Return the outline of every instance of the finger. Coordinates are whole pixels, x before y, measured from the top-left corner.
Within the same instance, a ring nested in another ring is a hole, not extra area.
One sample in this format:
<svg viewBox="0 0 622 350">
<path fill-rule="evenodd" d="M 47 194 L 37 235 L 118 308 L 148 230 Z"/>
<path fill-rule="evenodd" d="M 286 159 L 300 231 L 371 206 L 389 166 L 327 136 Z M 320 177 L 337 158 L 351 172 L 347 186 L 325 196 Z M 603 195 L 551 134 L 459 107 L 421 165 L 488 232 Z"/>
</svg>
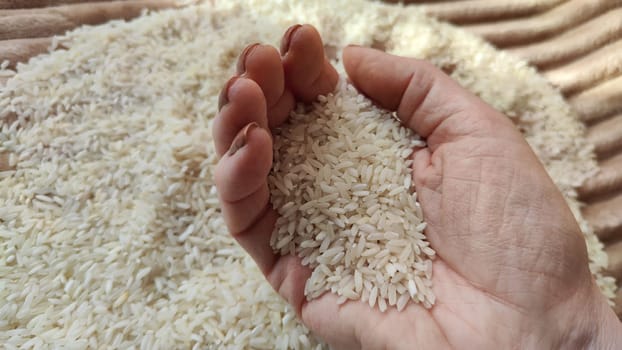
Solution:
<svg viewBox="0 0 622 350">
<path fill-rule="evenodd" d="M 275 48 L 267 45 L 255 44 L 251 44 L 245 48 L 238 58 L 237 67 L 237 73 L 255 81 L 263 92 L 266 100 L 266 105 L 269 107 L 273 106 L 280 98 L 284 91 L 285 84 L 283 67 L 281 61 L 280 55 Z"/>
<path fill-rule="evenodd" d="M 474 95 L 467 91 L 439 69 L 425 61 L 395 56 L 373 49 L 358 47 L 349 47 L 344 50 L 343 58 L 346 71 L 353 84 L 360 90 L 384 108 L 395 110 L 401 121 L 420 135 L 428 139 L 428 145 L 433 149 L 440 144 L 463 136 L 492 135 L 504 131 L 510 131 L 514 129 L 509 121 Z"/>
<path fill-rule="evenodd" d="M 231 234 L 256 262 L 260 269 L 265 273 L 271 271 L 277 259 L 270 246 L 270 238 L 276 219 L 276 214 L 268 203 L 269 195 L 267 184 L 267 175 L 272 163 L 271 138 L 267 131 L 259 127 L 256 123 L 251 123 L 239 131 L 226 154 L 220 159 L 215 172 L 215 182 L 218 192 L 224 219 Z"/>
<path fill-rule="evenodd" d="M 234 233 L 233 236 L 246 252 L 251 256 L 273 288 L 293 307 L 295 312 L 300 316 L 302 308 L 306 303 L 306 298 L 304 294 L 304 287 L 307 280 L 311 274 L 311 270 L 300 263 L 300 258 L 292 255 L 279 256 L 274 253 L 270 245 L 270 237 L 274 228 L 278 215 L 271 207 L 267 207 L 266 210 L 253 225 L 246 230 L 238 233 Z"/>
<path fill-rule="evenodd" d="M 429 166 L 432 164 L 432 159 L 430 149 L 425 147 L 415 151 L 413 155 L 412 175 L 416 189 L 421 190 L 425 188 L 436 189 L 440 187 L 442 178 L 437 172 L 438 167 Z"/>
<path fill-rule="evenodd" d="M 268 124 L 266 114 L 266 102 L 262 90 L 253 80 L 235 76 L 230 79 L 225 85 L 221 93 L 219 100 L 219 107 L 220 111 L 218 115 L 214 120 L 212 128 L 213 132 L 213 137 L 217 154 L 221 156 L 229 149 L 234 138 L 243 127 L 254 122 L 263 128 L 267 128 Z"/>
<path fill-rule="evenodd" d="M 333 91 L 338 81 L 338 74 L 325 55 L 323 44 L 320 35 L 314 27 L 310 25 L 294 25 L 287 30 L 282 40 L 281 47 L 281 53 L 283 56 L 283 64 L 287 86 L 291 89 L 296 98 L 304 102 L 310 102 L 316 99 L 318 95 L 326 94 Z"/>
<path fill-rule="evenodd" d="M 295 98 L 293 94 L 289 89 L 285 89 L 283 94 L 277 102 L 277 103 L 272 106 L 268 108 L 268 119 L 269 127 L 272 128 L 277 127 L 286 121 L 290 113 L 294 108 L 296 104 Z"/>
<path fill-rule="evenodd" d="M 227 201 L 221 198 L 220 202 L 223 217 L 230 233 L 239 233 L 249 229 L 265 214 L 266 210 L 270 206 L 269 199 L 269 191 L 267 183 L 264 182 L 253 192 L 247 196 L 237 201 Z"/>
<path fill-rule="evenodd" d="M 271 165 L 271 140 L 266 130 L 251 126 L 243 129 L 232 143 L 231 150 L 224 155 L 216 168 L 215 180 L 222 207 L 224 219 L 232 235 L 254 260 L 276 291 L 292 305 L 298 314 L 306 300 L 304 294 L 304 286 L 311 272 L 309 268 L 301 265 L 299 258 L 290 255 L 281 257 L 277 256 L 270 245 L 270 240 L 278 215 L 269 204 L 269 193 L 267 185 L 267 175 Z"/>
<path fill-rule="evenodd" d="M 252 52 L 258 48 L 249 48 L 242 55 L 238 70 L 244 77 L 234 77 L 224 86 L 219 103 L 222 109 L 213 125 L 214 137 L 218 152 L 222 157 L 216 169 L 215 180 L 225 221 L 233 236 L 255 261 L 275 290 L 291 304 L 299 314 L 304 300 L 304 285 L 311 271 L 300 264 L 300 259 L 293 256 L 280 257 L 274 254 L 270 242 L 278 214 L 269 205 L 269 190 L 267 184 L 267 176 L 272 164 L 272 141 L 267 131 L 259 127 L 259 123 L 265 127 L 268 122 L 266 118 L 266 95 L 276 96 L 279 89 L 279 82 L 274 80 L 274 75 L 260 72 L 264 64 L 270 74 L 276 71 L 278 81 L 278 69 L 272 65 L 271 51 L 261 48 L 251 56 Z M 283 91 L 270 111 L 280 110 L 279 118 L 284 120 L 294 104 L 294 96 L 283 87 Z M 272 123 L 280 120 L 273 118 Z M 251 123 L 240 128 L 245 123 Z"/>
<path fill-rule="evenodd" d="M 249 254 L 263 274 L 267 277 L 271 275 L 278 263 L 282 258 L 275 254 L 270 245 L 270 238 L 278 215 L 272 208 L 266 208 L 265 212 L 246 230 L 239 232 L 232 232 L 233 236 L 243 249 Z M 279 286 L 272 284 L 273 288 L 278 291 Z"/>
<path fill-rule="evenodd" d="M 256 123 L 250 123 L 240 131 L 232 142 L 230 147 L 226 154 L 220 159 L 215 172 L 215 181 L 221 200 L 230 203 L 237 202 L 250 196 L 254 193 L 262 188 L 267 183 L 267 177 L 272 165 L 272 142 L 270 134 Z"/>
<path fill-rule="evenodd" d="M 311 274 L 311 269 L 307 266 L 302 266 L 300 258 L 293 255 L 285 255 L 278 258 L 272 268 L 266 271 L 266 277 L 268 281 L 272 286 L 294 309 L 297 315 L 300 316 L 303 308 L 307 301 L 304 292 L 305 284 Z"/>
<path fill-rule="evenodd" d="M 237 73 L 256 82 L 263 92 L 268 110 L 268 123 L 271 128 L 278 126 L 284 122 L 295 105 L 295 100 L 289 89 L 285 89 L 284 71 L 280 56 L 278 52 L 274 47 L 260 44 L 251 44 L 243 51 L 238 60 L 237 67 Z"/>
</svg>

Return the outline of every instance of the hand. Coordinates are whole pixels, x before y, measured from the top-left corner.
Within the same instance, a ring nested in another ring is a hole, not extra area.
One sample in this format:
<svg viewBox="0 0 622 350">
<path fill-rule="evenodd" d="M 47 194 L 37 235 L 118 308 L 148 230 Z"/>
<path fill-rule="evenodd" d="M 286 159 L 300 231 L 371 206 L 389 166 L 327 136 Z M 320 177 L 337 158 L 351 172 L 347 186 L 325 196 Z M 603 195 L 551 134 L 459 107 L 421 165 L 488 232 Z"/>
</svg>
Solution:
<svg viewBox="0 0 622 350">
<path fill-rule="evenodd" d="M 273 47 L 262 45 L 249 46 L 241 55 L 237 75 L 223 88 L 220 113 L 214 124 L 214 140 L 221 159 L 215 174 L 225 221 L 233 235 L 255 260 L 270 283 L 295 309 L 302 320 L 311 330 L 335 348 L 394 349 L 433 348 L 522 349 L 610 347 L 619 324 L 593 281 L 589 270 L 584 239 L 564 199 L 522 136 L 508 119 L 465 90 L 438 69 L 426 62 L 393 56 L 371 49 L 351 47 L 345 49 L 343 59 L 349 78 L 356 87 L 382 107 L 395 111 L 405 125 L 427 139 L 429 146 L 414 153 L 414 181 L 427 225 L 426 234 L 438 257 L 434 262 L 433 287 L 438 302 L 430 311 L 417 304 L 410 304 L 401 313 L 392 308 L 383 314 L 360 301 L 337 305 L 337 297 L 330 293 L 307 302 L 302 291 L 310 272 L 295 256 L 275 256 L 268 242 L 277 217 L 270 205 L 267 178 L 272 162 L 272 143 L 270 129 L 283 123 L 296 101 L 308 102 L 333 90 L 338 79 L 337 73 L 325 57 L 320 36 L 312 26 L 293 26 L 284 36 L 280 55 Z"/>
</svg>

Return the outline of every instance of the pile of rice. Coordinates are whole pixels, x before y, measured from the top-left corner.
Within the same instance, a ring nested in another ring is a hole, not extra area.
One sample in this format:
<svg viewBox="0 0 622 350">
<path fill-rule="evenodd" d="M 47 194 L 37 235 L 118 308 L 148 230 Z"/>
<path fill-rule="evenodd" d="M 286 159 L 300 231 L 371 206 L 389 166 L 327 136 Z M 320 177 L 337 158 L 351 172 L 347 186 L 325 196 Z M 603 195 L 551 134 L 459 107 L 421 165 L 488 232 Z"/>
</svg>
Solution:
<svg viewBox="0 0 622 350">
<path fill-rule="evenodd" d="M 234 71 L 237 54 L 250 42 L 278 43 L 285 28 L 298 21 L 314 24 L 337 53 L 348 43 L 383 46 L 392 53 L 427 58 L 442 67 L 452 67 L 452 77 L 509 116 L 517 123 L 569 202 L 587 237 L 591 269 L 606 296 L 613 297 L 614 281 L 600 274 L 608 262 L 601 245 L 580 216 L 574 188 L 595 170 L 592 153 L 582 137 L 583 129 L 559 94 L 525 64 L 494 49 L 466 33 L 425 17 L 416 7 L 402 8 L 357 0 L 288 2 L 276 0 L 231 0 L 151 14 L 128 23 L 114 22 L 102 26 L 81 28 L 60 39 L 65 49 L 35 58 L 15 72 L 0 69 L 0 75 L 14 75 L 0 91 L 0 152 L 7 156 L 12 169 L 0 173 L 0 296 L 0 343 L 7 348 L 182 348 L 247 349 L 324 348 L 296 319 L 293 312 L 266 283 L 253 263 L 229 236 L 221 216 L 212 179 L 217 160 L 211 140 L 211 122 L 216 113 L 218 90 Z"/>
<path fill-rule="evenodd" d="M 411 183 L 412 154 L 414 147 L 426 146 L 424 142 L 401 124 L 392 114 L 375 106 L 352 86 L 341 79 L 335 93 L 320 97 L 309 113 L 293 113 L 288 123 L 274 133 L 274 164 L 269 180 L 272 204 L 280 215 L 271 242 L 274 249 L 283 254 L 296 254 L 302 258 L 302 264 L 313 267 L 313 271 L 305 286 L 305 294 L 308 299 L 316 298 L 328 290 L 339 295 L 339 302 L 360 299 L 383 312 L 390 306 L 396 306 L 400 312 L 411 298 L 429 308 L 434 304 L 435 298 L 431 288 L 432 258 L 435 254 L 423 234 L 425 223 Z"/>
</svg>

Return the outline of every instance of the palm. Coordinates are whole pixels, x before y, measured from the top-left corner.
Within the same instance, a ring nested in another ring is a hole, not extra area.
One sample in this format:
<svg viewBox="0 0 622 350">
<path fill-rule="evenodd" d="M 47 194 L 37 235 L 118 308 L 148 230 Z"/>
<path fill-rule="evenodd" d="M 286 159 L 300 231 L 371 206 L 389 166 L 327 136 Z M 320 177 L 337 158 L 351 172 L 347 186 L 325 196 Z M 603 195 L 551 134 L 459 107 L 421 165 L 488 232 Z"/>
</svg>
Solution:
<svg viewBox="0 0 622 350">
<path fill-rule="evenodd" d="M 531 322 L 540 318 L 532 312 L 545 312 L 574 293 L 566 287 L 579 279 L 576 272 L 588 274 L 586 257 L 574 260 L 577 266 L 558 266 L 557 261 L 563 261 L 560 254 L 585 255 L 582 239 L 576 227 L 554 227 L 549 216 L 571 215 L 560 211 L 562 199 L 550 181 L 532 182 L 533 177 L 520 175 L 521 170 L 533 173 L 544 171 L 526 145 L 508 145 L 509 139 L 469 139 L 438 150 L 430 155 L 430 164 L 422 169 L 415 170 L 415 180 L 425 218 L 428 223 L 427 235 L 440 256 L 434 263 L 433 285 L 438 302 L 431 310 L 412 304 L 400 314 L 394 310 L 386 313 L 370 312 L 366 304 L 351 302 L 340 309 L 335 307 L 335 296 L 327 295 L 317 301 L 309 302 L 303 310 L 303 316 L 308 324 L 322 326 L 337 314 L 341 323 L 351 323 L 354 329 L 362 327 L 359 334 L 368 334 L 372 337 L 388 335 L 387 342 L 399 331 L 404 332 L 405 339 L 415 339 L 422 344 L 434 348 L 459 347 L 467 343 L 476 348 L 506 348 L 520 343 L 525 336 L 525 330 L 517 328 L 508 333 L 508 326 Z M 545 243 L 549 239 L 565 243 L 555 252 L 546 252 L 547 256 L 543 259 Z M 525 191 L 511 191 L 527 186 L 533 189 L 529 192 L 539 196 L 550 193 L 546 198 L 523 197 Z M 538 283 L 539 274 L 557 277 Z M 546 237 L 534 237 L 531 233 L 550 232 Z M 526 208 L 535 209 L 532 213 L 517 214 Z M 490 334 L 505 334 L 501 339 L 494 339 Z M 402 330 L 395 329 L 395 325 L 406 325 Z M 566 290 L 567 296 L 559 295 L 560 290 Z M 531 331 L 541 324 L 531 324 Z M 549 281 L 559 281 L 559 285 L 552 285 Z M 405 348 L 410 348 L 413 344 L 405 342 Z M 523 202 L 532 203 L 527 208 Z M 522 234 L 517 236 L 517 226 Z M 514 154 L 506 154 L 511 149 Z"/>
<path fill-rule="evenodd" d="M 533 305 L 534 300 L 528 291 L 552 298 L 560 298 L 558 286 L 548 285 L 553 281 L 564 285 L 569 293 L 575 292 L 566 288 L 582 274 L 589 276 L 585 247 L 580 231 L 562 197 L 526 144 L 514 130 L 509 128 L 497 138 L 472 137 L 464 141 L 448 144 L 431 155 L 432 163 L 422 176 L 415 175 L 415 182 L 419 187 L 420 200 L 429 225 L 427 233 L 431 242 L 437 249 L 440 256 L 464 278 L 494 296 L 519 309 L 551 306 L 547 305 Z M 441 178 L 439 182 L 428 182 L 428 178 Z M 539 279 L 540 275 L 554 278 Z M 496 130 L 504 129 L 491 125 Z M 565 259 L 572 255 L 575 259 Z"/>
<path fill-rule="evenodd" d="M 433 285 L 439 301 L 432 309 L 428 310 L 417 304 L 410 304 L 401 313 L 391 308 L 382 314 L 377 308 L 372 311 L 366 303 L 350 302 L 338 307 L 335 295 L 327 294 L 310 302 L 303 308 L 302 319 L 312 329 L 337 348 L 350 349 L 371 349 L 380 348 L 382 344 L 389 344 L 391 349 L 412 349 L 421 348 L 438 349 L 461 348 L 458 344 L 468 344 L 478 349 L 493 348 L 502 343 L 490 344 L 491 314 L 507 314 L 508 308 L 491 298 L 485 293 L 471 286 L 467 281 L 452 270 L 441 259 L 437 259 L 434 264 Z M 337 323 L 343 328 L 351 329 L 358 342 L 354 342 L 340 331 L 329 329 Z M 514 344 L 511 339 L 505 339 L 508 344 Z"/>
</svg>

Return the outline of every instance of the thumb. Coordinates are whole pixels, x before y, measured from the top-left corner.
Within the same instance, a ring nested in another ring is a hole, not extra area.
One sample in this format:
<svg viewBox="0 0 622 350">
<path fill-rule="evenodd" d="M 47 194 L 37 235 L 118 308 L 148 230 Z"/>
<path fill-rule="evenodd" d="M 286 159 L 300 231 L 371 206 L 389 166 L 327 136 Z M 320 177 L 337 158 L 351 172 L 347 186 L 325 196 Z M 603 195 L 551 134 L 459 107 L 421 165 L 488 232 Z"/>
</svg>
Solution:
<svg viewBox="0 0 622 350">
<path fill-rule="evenodd" d="M 463 88 L 456 82 L 435 66 L 425 61 L 391 55 L 374 49 L 350 46 L 344 50 L 343 61 L 347 74 L 354 85 L 383 108 L 396 111 L 403 124 L 428 140 L 428 145 L 432 151 L 443 143 L 451 142 L 458 138 L 466 136 L 507 136 L 518 133 L 509 120 L 477 97 Z"/>
</svg>

